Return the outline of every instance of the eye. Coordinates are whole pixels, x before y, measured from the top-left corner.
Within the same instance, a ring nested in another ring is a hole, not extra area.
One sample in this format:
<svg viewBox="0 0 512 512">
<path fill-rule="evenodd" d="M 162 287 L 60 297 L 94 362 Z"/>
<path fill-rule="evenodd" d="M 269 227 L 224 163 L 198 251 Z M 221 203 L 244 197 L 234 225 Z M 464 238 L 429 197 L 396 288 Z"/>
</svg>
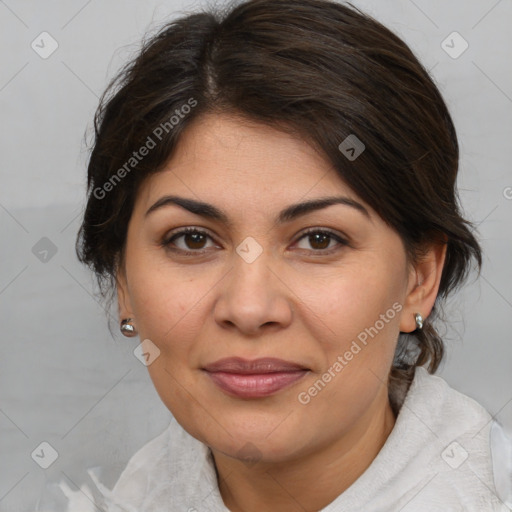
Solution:
<svg viewBox="0 0 512 512">
<path fill-rule="evenodd" d="M 205 243 L 207 239 L 211 239 L 211 236 L 205 231 L 192 227 L 188 227 L 173 233 L 171 237 L 167 237 L 161 242 L 161 246 L 169 250 L 187 255 L 192 254 L 199 254 L 206 251 Z M 181 247 L 175 242 L 180 239 L 184 239 L 182 241 L 186 247 Z M 177 249 L 172 246 L 177 246 Z"/>
<path fill-rule="evenodd" d="M 207 243 L 208 239 L 212 240 L 212 238 L 206 231 L 192 227 L 188 227 L 172 233 L 164 238 L 160 245 L 167 250 L 185 255 L 196 255 L 205 253 L 208 248 L 205 244 Z M 340 249 L 340 246 L 346 246 L 350 244 L 339 235 L 329 230 L 315 228 L 311 228 L 300 237 L 297 243 L 304 239 L 309 243 L 313 253 L 330 254 Z M 331 242 L 337 242 L 338 246 L 331 246 Z M 181 247 L 177 241 L 181 239 Z M 311 249 L 306 248 L 305 250 L 311 251 Z"/>
<path fill-rule="evenodd" d="M 343 238 L 337 234 L 329 230 L 314 228 L 307 230 L 299 239 L 299 242 L 304 239 L 313 247 L 313 252 L 320 252 L 323 254 L 330 254 L 340 249 L 339 245 L 343 246 L 347 246 L 348 242 Z M 337 242 L 339 246 L 336 248 L 336 245 L 329 247 L 332 241 Z"/>
</svg>

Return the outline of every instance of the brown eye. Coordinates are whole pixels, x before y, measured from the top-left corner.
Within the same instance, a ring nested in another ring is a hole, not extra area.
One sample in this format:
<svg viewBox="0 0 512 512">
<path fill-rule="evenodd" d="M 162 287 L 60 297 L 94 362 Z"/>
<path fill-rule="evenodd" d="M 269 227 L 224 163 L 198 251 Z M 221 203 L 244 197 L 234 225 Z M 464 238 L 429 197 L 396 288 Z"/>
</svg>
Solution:
<svg viewBox="0 0 512 512">
<path fill-rule="evenodd" d="M 203 234 L 197 233 L 187 233 L 183 235 L 182 235 L 185 242 L 188 248 L 195 249 L 202 249 L 205 241 L 205 237 Z"/>
<path fill-rule="evenodd" d="M 332 238 L 331 236 L 323 233 L 316 233 L 318 234 L 308 235 L 308 239 L 313 248 L 320 249 L 327 249 L 330 244 L 330 242 Z"/>
<path fill-rule="evenodd" d="M 304 234 L 298 241 L 305 239 L 313 250 L 315 252 L 324 252 L 329 253 L 339 249 L 336 245 L 337 244 L 331 245 L 332 242 L 337 242 L 339 247 L 339 245 L 344 246 L 348 245 L 347 241 L 342 238 L 338 235 L 330 231 L 316 229 L 312 229 Z M 305 249 L 309 250 L 307 247 Z"/>
<path fill-rule="evenodd" d="M 167 237 L 161 244 L 164 248 L 177 252 L 180 252 L 186 254 L 191 254 L 204 252 L 204 250 L 208 248 L 204 245 L 211 237 L 204 231 L 194 228 L 186 228 L 174 233 L 171 237 Z M 181 239 L 181 247 L 177 241 Z"/>
</svg>

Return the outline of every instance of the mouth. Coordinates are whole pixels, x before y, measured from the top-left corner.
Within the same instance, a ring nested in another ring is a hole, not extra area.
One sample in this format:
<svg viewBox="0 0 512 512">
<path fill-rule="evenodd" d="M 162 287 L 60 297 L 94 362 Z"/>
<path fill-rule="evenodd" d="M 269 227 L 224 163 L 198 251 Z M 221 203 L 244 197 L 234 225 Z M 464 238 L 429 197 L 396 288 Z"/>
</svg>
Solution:
<svg viewBox="0 0 512 512">
<path fill-rule="evenodd" d="M 304 377 L 310 370 L 300 364 L 274 358 L 262 358 L 251 361 L 236 357 L 219 360 L 202 368 L 215 385 L 229 395 L 242 398 L 259 398 L 272 395 L 290 386 Z"/>
</svg>

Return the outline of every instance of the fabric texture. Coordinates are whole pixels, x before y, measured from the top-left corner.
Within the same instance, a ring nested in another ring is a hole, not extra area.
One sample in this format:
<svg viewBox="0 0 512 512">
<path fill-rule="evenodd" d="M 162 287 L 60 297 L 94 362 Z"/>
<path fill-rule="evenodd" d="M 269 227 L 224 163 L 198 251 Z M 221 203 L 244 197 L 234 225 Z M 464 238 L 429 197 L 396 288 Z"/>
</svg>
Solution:
<svg viewBox="0 0 512 512">
<path fill-rule="evenodd" d="M 496 420 L 476 401 L 452 388 L 441 377 L 429 374 L 425 368 L 418 367 L 410 387 L 403 401 L 394 427 L 381 450 L 363 474 L 347 489 L 320 512 L 466 512 L 510 512 L 512 508 L 512 438 Z M 90 473 L 95 485 L 102 495 L 101 509 L 110 512 L 229 512 L 222 500 L 218 487 L 213 457 L 209 448 L 191 436 L 173 419 L 166 430 L 145 445 L 131 458 L 111 492 Z M 75 507 L 68 489 L 68 512 L 89 512 L 83 506 Z M 92 503 L 90 510 L 96 510 Z"/>
</svg>

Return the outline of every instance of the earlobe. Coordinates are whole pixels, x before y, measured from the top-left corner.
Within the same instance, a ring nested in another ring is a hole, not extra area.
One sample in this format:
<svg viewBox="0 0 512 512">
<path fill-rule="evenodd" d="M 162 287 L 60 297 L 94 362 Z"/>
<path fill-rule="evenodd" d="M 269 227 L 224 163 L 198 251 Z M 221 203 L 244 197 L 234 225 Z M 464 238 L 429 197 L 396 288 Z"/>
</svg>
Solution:
<svg viewBox="0 0 512 512">
<path fill-rule="evenodd" d="M 413 270 L 410 274 L 410 284 L 412 280 L 411 288 L 406 298 L 401 318 L 400 327 L 400 332 L 411 332 L 419 328 L 419 323 L 422 324 L 432 311 L 438 292 L 446 256 L 447 245 L 446 241 L 442 241 L 432 244 L 423 254 L 420 260 L 415 263 Z M 421 315 L 421 322 L 417 322 L 417 314 Z"/>
</svg>

